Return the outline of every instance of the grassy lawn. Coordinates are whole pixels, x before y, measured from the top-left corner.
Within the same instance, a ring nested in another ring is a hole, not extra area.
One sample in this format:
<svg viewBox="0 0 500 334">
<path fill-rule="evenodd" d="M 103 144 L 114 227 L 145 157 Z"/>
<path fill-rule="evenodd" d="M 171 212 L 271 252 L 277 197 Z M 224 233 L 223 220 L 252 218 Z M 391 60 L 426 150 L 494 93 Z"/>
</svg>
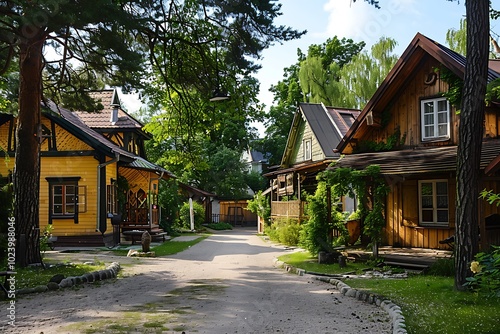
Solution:
<svg viewBox="0 0 500 334">
<path fill-rule="evenodd" d="M 487 334 L 500 333 L 500 300 L 485 298 L 471 292 L 459 292 L 454 289 L 454 281 L 453 277 L 426 275 L 411 275 L 406 279 L 345 279 L 346 284 L 359 290 L 365 290 L 386 297 L 401 307 L 405 316 L 408 333 L 413 334 L 441 333 L 446 334 L 462 333 Z M 304 251 L 283 256 L 278 259 L 289 264 L 309 271 L 328 274 L 336 274 L 359 270 L 368 267 L 364 264 L 348 263 L 347 268 L 340 268 L 338 264 L 326 265 L 316 264 L 317 260 Z"/>
<path fill-rule="evenodd" d="M 16 289 L 37 287 L 39 285 L 46 285 L 53 276 L 60 273 L 66 277 L 75 276 L 80 276 L 87 273 L 99 270 L 105 269 L 105 264 L 97 262 L 95 265 L 81 264 L 62 264 L 49 267 L 51 268 L 44 269 L 40 267 L 36 267 L 16 268 Z"/>
<path fill-rule="evenodd" d="M 189 236 L 197 236 L 196 240 L 188 241 L 170 241 L 164 242 L 157 246 L 151 247 L 151 251 L 154 251 L 156 256 L 163 256 L 172 255 L 181 252 L 190 247 L 198 243 L 207 238 L 210 234 L 199 234 L 195 235 L 191 233 L 182 234 L 182 235 Z M 127 256 L 129 249 L 117 249 L 112 251 L 116 255 Z"/>
</svg>

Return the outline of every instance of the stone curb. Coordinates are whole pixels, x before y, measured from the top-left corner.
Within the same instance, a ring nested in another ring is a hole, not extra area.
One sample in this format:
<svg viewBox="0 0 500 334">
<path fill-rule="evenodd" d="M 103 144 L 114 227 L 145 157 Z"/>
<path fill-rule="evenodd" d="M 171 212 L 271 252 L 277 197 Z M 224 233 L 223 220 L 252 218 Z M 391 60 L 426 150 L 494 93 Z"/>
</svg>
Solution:
<svg viewBox="0 0 500 334">
<path fill-rule="evenodd" d="M 339 279 L 337 279 L 325 276 L 312 276 L 317 280 L 328 283 L 333 285 L 335 289 L 339 290 L 341 294 L 350 297 L 355 298 L 361 301 L 381 307 L 386 312 L 387 312 L 392 319 L 392 324 L 393 334 L 407 334 L 405 320 L 400 307 L 389 300 L 374 294 L 354 289 Z M 291 266 L 282 261 L 275 259 L 274 262 L 274 266 L 278 268 L 284 269 L 288 272 L 302 276 L 307 273 L 305 270 Z"/>
<path fill-rule="evenodd" d="M 85 283 L 90 283 L 107 279 L 116 278 L 118 273 L 120 269 L 120 264 L 117 262 L 112 262 L 109 266 L 102 270 L 92 272 L 81 275 L 82 276 L 69 277 L 62 279 L 60 283 L 50 282 L 46 285 L 40 285 L 33 288 L 25 288 L 17 290 L 16 294 L 22 295 L 24 294 L 45 292 L 51 290 L 57 290 L 61 288 L 66 288 Z"/>
</svg>

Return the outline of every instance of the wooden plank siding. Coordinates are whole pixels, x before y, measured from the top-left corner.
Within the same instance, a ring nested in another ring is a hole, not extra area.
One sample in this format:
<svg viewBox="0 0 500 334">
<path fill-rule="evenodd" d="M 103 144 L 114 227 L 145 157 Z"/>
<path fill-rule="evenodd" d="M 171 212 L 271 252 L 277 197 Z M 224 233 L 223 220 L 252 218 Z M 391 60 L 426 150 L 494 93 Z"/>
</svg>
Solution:
<svg viewBox="0 0 500 334">
<path fill-rule="evenodd" d="M 439 241 L 448 238 L 454 234 L 455 219 L 455 210 L 454 208 L 456 188 L 454 178 L 448 179 L 449 209 L 449 227 L 434 227 L 432 228 L 419 226 L 419 213 L 418 184 L 418 180 L 409 180 L 391 185 L 391 191 L 387 197 L 386 206 L 386 217 L 385 238 L 384 243 L 391 246 L 400 247 L 410 247 L 440 249 L 448 249 L 448 245 L 439 243 Z M 435 176 L 428 179 L 442 179 L 443 177 Z"/>
<path fill-rule="evenodd" d="M 301 163 L 308 160 L 304 159 L 305 155 L 304 154 L 304 140 L 311 140 L 311 161 L 320 161 L 326 158 L 323 153 L 319 143 L 314 134 L 311 127 L 308 122 L 303 122 L 300 129 L 297 137 L 298 139 L 296 143 L 296 149 L 297 154 L 295 155 L 295 159 L 291 164 L 296 164 Z"/>
<path fill-rule="evenodd" d="M 78 224 L 75 224 L 73 219 L 53 219 L 53 236 L 70 236 L 79 235 L 100 234 L 96 232 L 97 216 L 97 171 L 98 161 L 92 157 L 88 156 L 82 157 L 66 156 L 68 157 L 47 157 L 42 159 L 41 166 L 40 189 L 40 228 L 43 229 L 48 224 L 49 216 L 49 184 L 46 180 L 46 177 L 79 177 L 78 186 L 84 186 L 86 190 L 86 211 L 78 213 Z M 111 169 L 109 165 L 107 169 Z"/>
<path fill-rule="evenodd" d="M 246 209 L 248 205 L 247 200 L 238 200 L 236 201 L 220 201 L 219 206 L 220 204 L 220 211 L 219 209 L 220 214 L 229 219 L 233 222 L 234 219 L 236 219 L 236 222 L 247 223 L 252 223 L 252 224 L 257 222 L 257 215 L 254 213 Z M 242 216 L 238 217 L 228 217 L 230 216 L 234 216 L 235 209 L 230 208 L 242 208 L 237 210 L 239 215 L 241 213 Z"/>
</svg>

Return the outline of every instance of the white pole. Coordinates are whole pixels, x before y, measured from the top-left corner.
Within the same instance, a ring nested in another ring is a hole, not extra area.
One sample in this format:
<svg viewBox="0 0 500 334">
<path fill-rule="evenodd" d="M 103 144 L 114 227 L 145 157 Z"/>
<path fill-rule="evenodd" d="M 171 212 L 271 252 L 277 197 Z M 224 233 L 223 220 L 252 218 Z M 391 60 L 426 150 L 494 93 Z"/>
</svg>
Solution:
<svg viewBox="0 0 500 334">
<path fill-rule="evenodd" d="M 189 198 L 190 214 L 190 223 L 191 229 L 193 232 L 195 228 L 194 223 L 194 211 L 192 198 Z"/>
</svg>

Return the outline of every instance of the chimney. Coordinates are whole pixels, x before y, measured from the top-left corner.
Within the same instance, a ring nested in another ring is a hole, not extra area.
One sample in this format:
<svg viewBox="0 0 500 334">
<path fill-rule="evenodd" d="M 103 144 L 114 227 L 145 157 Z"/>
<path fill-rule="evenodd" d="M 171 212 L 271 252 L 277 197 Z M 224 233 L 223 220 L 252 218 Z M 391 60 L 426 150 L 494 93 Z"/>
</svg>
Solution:
<svg viewBox="0 0 500 334">
<path fill-rule="evenodd" d="M 115 124 L 118 120 L 118 105 L 112 105 L 112 107 L 113 107 L 111 112 L 110 121 L 111 125 L 115 125 Z"/>
</svg>

